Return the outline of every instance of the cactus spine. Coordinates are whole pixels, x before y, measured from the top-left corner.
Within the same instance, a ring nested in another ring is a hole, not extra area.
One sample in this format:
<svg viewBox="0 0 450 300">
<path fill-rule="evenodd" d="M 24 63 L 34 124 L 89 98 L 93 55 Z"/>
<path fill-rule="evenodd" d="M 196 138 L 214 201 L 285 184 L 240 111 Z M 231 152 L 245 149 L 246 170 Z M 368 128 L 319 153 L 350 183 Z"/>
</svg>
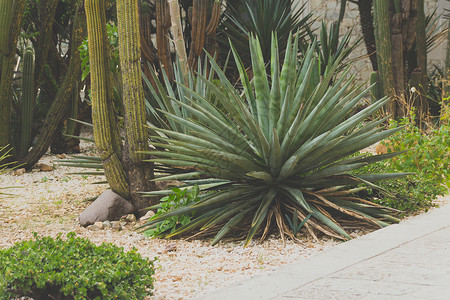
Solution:
<svg viewBox="0 0 450 300">
<path fill-rule="evenodd" d="M 21 114 L 21 140 L 19 148 L 20 152 L 19 156 L 24 158 L 27 153 L 31 143 L 31 135 L 33 115 L 34 101 L 34 53 L 32 48 L 28 47 L 24 52 L 23 67 L 22 91 Z"/>
<path fill-rule="evenodd" d="M 393 84 L 394 80 L 392 66 L 391 39 L 390 30 L 389 1 L 374 1 L 374 10 L 375 18 L 374 16 L 375 33 L 377 52 L 377 58 L 379 74 L 379 81 L 382 87 L 383 93 L 391 97 L 391 100 L 388 104 L 387 110 L 394 118 L 396 115 L 395 92 Z"/>
<path fill-rule="evenodd" d="M 121 146 L 118 138 L 119 134 L 116 122 L 113 121 L 114 116 L 112 111 L 111 92 L 108 87 L 110 78 L 108 61 L 106 27 L 105 4 L 105 0 L 85 0 L 85 7 L 87 22 L 91 71 L 92 99 L 92 116 L 94 128 L 94 138 L 101 157 L 103 162 L 106 177 L 112 189 L 117 193 L 124 197 L 129 197 L 129 186 L 126 177 L 126 173 L 120 161 L 121 155 Z"/>
</svg>

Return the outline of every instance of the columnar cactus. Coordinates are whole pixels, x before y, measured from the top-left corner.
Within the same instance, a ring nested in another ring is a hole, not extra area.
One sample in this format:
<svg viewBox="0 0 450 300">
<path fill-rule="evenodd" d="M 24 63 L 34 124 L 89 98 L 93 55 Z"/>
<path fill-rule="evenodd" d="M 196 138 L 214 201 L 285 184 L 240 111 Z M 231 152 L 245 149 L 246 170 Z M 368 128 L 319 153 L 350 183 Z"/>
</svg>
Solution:
<svg viewBox="0 0 450 300">
<path fill-rule="evenodd" d="M 24 10 L 25 6 L 25 0 L 0 0 L 0 34 L 2 34 L 3 41 L 0 50 L 0 129 L 0 148 L 5 146 L 11 144 L 10 124 L 11 118 L 11 86 L 15 62 L 15 49 L 17 42 Z M 10 10 L 13 4 L 12 17 L 9 17 L 11 21 L 7 27 L 5 27 L 5 19 L 9 15 L 5 13 Z M 0 150 L 0 155 L 3 153 Z M 6 38 L 4 35 L 6 32 Z M 3 42 L 6 40 L 6 44 Z"/>
<path fill-rule="evenodd" d="M 173 70 L 171 54 L 169 40 L 169 30 L 171 26 L 170 14 L 168 5 L 166 0 L 156 0 L 156 17 L 157 35 L 158 57 L 161 65 L 164 69 L 170 82 L 172 82 L 174 77 Z"/>
<path fill-rule="evenodd" d="M 201 56 L 206 43 L 206 40 L 212 36 L 214 36 L 219 22 L 220 17 L 221 1 L 219 0 L 214 0 L 209 21 L 208 23 L 207 20 L 208 14 L 211 1 L 209 0 L 193 0 L 193 6 L 190 21 L 192 25 L 192 44 L 189 55 L 189 65 L 191 69 L 195 69 L 198 58 Z"/>
<path fill-rule="evenodd" d="M 21 113 L 21 126 L 20 147 L 19 145 L 20 152 L 19 156 L 24 157 L 27 153 L 31 143 L 31 135 L 33 115 L 34 99 L 34 53 L 33 48 L 29 47 L 24 51 L 23 62 L 22 92 Z"/>
<path fill-rule="evenodd" d="M 376 72 L 371 72 L 370 76 L 370 80 L 371 90 L 370 88 L 371 95 L 371 99 L 372 103 L 376 102 L 377 100 L 381 99 L 383 93 L 382 92 L 380 82 L 379 84 L 378 73 Z"/>
<path fill-rule="evenodd" d="M 416 44 L 417 62 L 419 78 L 419 85 L 416 87 L 420 90 L 419 103 L 419 111 L 426 113 L 428 112 L 427 88 L 428 84 L 427 75 L 427 58 L 426 35 L 426 25 L 424 7 L 424 0 L 417 0 L 417 12 L 416 35 Z"/>
<path fill-rule="evenodd" d="M 0 53 L 4 56 L 8 55 L 9 49 L 9 43 L 10 29 L 11 23 L 14 7 L 14 1 L 8 0 L 0 0 Z"/>
<path fill-rule="evenodd" d="M 69 118 L 74 119 L 78 118 L 78 109 L 79 89 L 79 85 L 78 81 L 77 81 L 72 91 L 72 93 L 69 105 Z M 74 135 L 75 130 L 76 126 L 76 122 L 72 120 L 68 119 L 70 120 L 67 120 L 67 126 L 66 124 L 65 134 L 70 135 Z"/>
<path fill-rule="evenodd" d="M 148 156 L 141 151 L 150 151 L 148 136 L 148 132 L 146 128 L 146 113 L 141 75 L 140 58 L 140 42 L 138 6 L 138 0 L 123 0 L 117 2 L 117 11 L 119 42 L 119 51 L 123 94 L 125 133 L 125 146 L 123 160 L 127 167 L 130 190 L 130 195 L 136 208 L 140 209 L 148 207 L 148 201 L 137 192 L 143 192 L 147 190 L 154 189 L 153 177 L 153 165 L 142 162 Z"/>
<path fill-rule="evenodd" d="M 395 92 L 393 84 L 394 80 L 393 76 L 392 63 L 391 42 L 389 8 L 389 1 L 374 1 L 374 10 L 375 18 L 374 16 L 375 33 L 377 52 L 377 58 L 380 83 L 382 87 L 384 94 L 393 97 L 388 105 L 388 112 L 395 116 L 396 116 L 396 105 L 393 98 L 395 96 Z"/>
<path fill-rule="evenodd" d="M 107 180 L 113 190 L 124 197 L 129 197 L 129 187 L 126 174 L 121 162 L 121 155 L 122 151 L 117 124 L 114 120 L 114 115 L 109 81 L 110 75 L 109 70 L 107 48 L 105 5 L 105 0 L 85 0 L 85 7 L 87 22 L 91 71 L 92 101 L 92 115 L 94 130 L 94 138 L 102 160 Z"/>
</svg>

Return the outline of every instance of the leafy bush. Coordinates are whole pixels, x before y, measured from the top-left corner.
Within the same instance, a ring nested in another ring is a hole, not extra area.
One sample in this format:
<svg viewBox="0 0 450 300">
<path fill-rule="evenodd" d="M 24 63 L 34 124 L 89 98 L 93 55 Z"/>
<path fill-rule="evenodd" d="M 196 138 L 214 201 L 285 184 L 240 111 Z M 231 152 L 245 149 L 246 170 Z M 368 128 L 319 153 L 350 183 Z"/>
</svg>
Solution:
<svg viewBox="0 0 450 300">
<path fill-rule="evenodd" d="M 200 190 L 199 191 L 198 185 L 194 185 L 190 190 L 186 189 L 172 188 L 173 193 L 160 199 L 160 204 L 156 206 L 152 207 L 152 209 L 158 209 L 155 215 L 155 217 L 162 215 L 166 213 L 195 203 L 200 200 L 199 194 Z M 176 229 L 187 224 L 191 221 L 191 217 L 195 214 L 192 213 L 188 214 L 183 214 L 165 218 L 163 222 L 155 224 L 153 229 L 148 229 L 145 233 L 146 235 L 154 237 L 162 236 L 169 233 L 173 233 Z"/>
<path fill-rule="evenodd" d="M 450 186 L 450 129 L 448 125 L 442 125 L 440 128 L 431 130 L 425 134 L 419 127 L 415 125 L 415 114 L 413 109 L 409 116 L 402 118 L 399 122 L 391 120 L 390 127 L 395 128 L 403 127 L 403 129 L 392 136 L 387 140 L 381 142 L 386 148 L 387 152 L 407 151 L 389 160 L 376 163 L 370 166 L 365 167 L 359 172 L 412 172 L 411 176 L 406 177 L 387 182 L 382 182 L 378 184 L 392 192 L 392 196 L 381 194 L 375 190 L 369 195 L 375 197 L 374 202 L 405 211 L 409 213 L 428 208 L 432 205 L 432 201 L 436 196 L 445 194 Z"/>
<path fill-rule="evenodd" d="M 296 237 L 288 223 L 298 227 L 311 214 L 303 226 L 313 237 L 317 231 L 341 239 L 351 238 L 345 228 L 369 225 L 380 227 L 399 220 L 392 216 L 392 210 L 353 196 L 356 191 L 354 187 L 361 183 L 373 187 L 375 181 L 388 178 L 396 178 L 405 174 L 365 174 L 358 176 L 350 175 L 350 171 L 396 155 L 390 154 L 371 157 L 348 158 L 348 156 L 389 136 L 400 129 L 383 130 L 378 126 L 385 120 L 371 121 L 360 127 L 361 122 L 385 104 L 387 100 L 383 99 L 355 114 L 354 108 L 367 91 L 354 84 L 347 70 L 337 81 L 332 80 L 341 61 L 337 59 L 326 68 L 322 77 L 319 59 L 314 50 L 314 42 L 302 59 L 298 60 L 298 38 L 288 40 L 284 60 L 279 58 L 279 50 L 276 36 L 271 41 L 271 75 L 267 75 L 259 39 L 251 37 L 250 42 L 253 80 L 249 80 L 246 70 L 234 48 L 233 52 L 243 87 L 242 93 L 235 88 L 212 58 L 209 62 L 223 85 L 220 89 L 204 76 L 197 75 L 197 83 L 209 89 L 223 109 L 218 109 L 206 95 L 179 84 L 178 88 L 195 100 L 185 104 L 186 98 L 167 97 L 172 111 L 165 111 L 166 117 L 178 126 L 164 129 L 150 126 L 154 146 L 164 150 L 149 151 L 156 166 L 174 167 L 179 173 L 160 176 L 158 180 L 185 180 L 185 187 L 198 184 L 201 190 L 211 192 L 199 201 L 152 218 L 145 226 L 153 226 L 173 216 L 192 213 L 191 221 L 165 237 L 194 232 L 206 235 L 215 235 L 212 245 L 231 233 L 247 235 L 245 246 L 257 233 L 263 239 L 277 227 L 282 237 Z M 296 210 L 299 223 L 293 224 L 295 218 L 290 217 Z M 179 111 L 186 111 L 185 115 L 180 117 Z"/>
<path fill-rule="evenodd" d="M 60 235 L 55 239 L 48 237 L 40 237 L 35 234 L 35 240 L 19 242 L 9 249 L 0 250 L 0 299 L 8 299 L 15 297 L 27 296 L 36 299 L 143 299 L 145 295 L 150 295 L 153 288 L 153 263 L 147 259 L 141 257 L 135 249 L 125 253 L 123 249 L 111 244 L 104 243 L 98 247 L 87 239 L 75 237 L 75 233 L 71 232 L 67 236 L 67 240 L 63 240 Z"/>
</svg>

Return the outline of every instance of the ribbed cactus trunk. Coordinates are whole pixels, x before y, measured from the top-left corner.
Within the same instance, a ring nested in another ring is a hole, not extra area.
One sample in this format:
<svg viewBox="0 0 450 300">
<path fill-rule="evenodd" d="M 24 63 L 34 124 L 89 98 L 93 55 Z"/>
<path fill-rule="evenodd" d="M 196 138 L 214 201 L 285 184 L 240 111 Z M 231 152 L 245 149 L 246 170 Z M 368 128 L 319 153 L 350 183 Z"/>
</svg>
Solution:
<svg viewBox="0 0 450 300">
<path fill-rule="evenodd" d="M 424 7 L 424 0 L 417 0 L 417 12 L 416 35 L 416 42 L 417 64 L 417 68 L 415 72 L 417 72 L 418 79 L 418 83 L 417 88 L 420 92 L 418 99 L 418 103 L 416 105 L 418 109 L 423 115 L 427 115 L 429 111 L 429 107 L 427 97 L 428 78 L 427 77 L 427 64 L 426 29 L 426 25 Z"/>
<path fill-rule="evenodd" d="M 35 77 L 35 96 L 37 93 L 37 89 L 40 85 L 44 72 L 47 62 L 50 46 L 52 44 L 53 32 L 53 27 L 55 18 L 55 14 L 56 10 L 59 0 L 48 0 L 44 1 L 40 1 L 37 3 L 38 11 L 40 18 L 41 22 L 41 26 L 37 29 L 39 32 L 37 39 L 37 46 L 35 50 L 36 56 L 35 61 L 36 59 Z"/>
<path fill-rule="evenodd" d="M 153 166 L 142 161 L 148 157 L 140 152 L 150 150 L 148 136 L 148 132 L 145 127 L 146 123 L 146 113 L 141 75 L 140 58 L 140 40 L 138 6 L 138 0 L 123 0 L 117 2 L 118 31 L 119 37 L 119 53 L 122 78 L 125 132 L 125 146 L 122 160 L 126 168 L 130 187 L 130 195 L 132 200 L 132 204 L 138 209 L 142 209 L 149 206 L 148 199 L 141 196 L 139 192 L 154 190 L 153 173 Z"/>
<path fill-rule="evenodd" d="M 168 4 L 166 0 L 156 0 L 156 14 L 157 38 L 158 56 L 161 66 L 165 71 L 170 82 L 173 82 L 174 78 L 173 68 L 170 47 L 170 43 L 169 30 L 171 26 L 170 12 Z"/>
<path fill-rule="evenodd" d="M 0 0 L 0 69 L 0 148 L 4 147 L 11 144 L 11 139 L 10 130 L 12 97 L 11 92 L 11 86 L 15 62 L 15 52 L 22 19 L 25 6 L 25 0 L 18 0 L 14 1 L 8 0 Z"/>
<path fill-rule="evenodd" d="M 391 36 L 389 10 L 389 1 L 374 1 L 374 18 L 375 32 L 377 55 L 378 68 L 380 83 L 382 87 L 384 95 L 390 96 L 391 100 L 387 106 L 387 111 L 395 118 L 397 115 L 395 99 L 394 80 L 392 65 Z"/>
<path fill-rule="evenodd" d="M 441 123 L 450 124 L 450 20 L 449 18 L 448 25 L 447 46 L 445 68 L 445 73 L 443 93 L 440 119 Z"/>
<path fill-rule="evenodd" d="M 92 112 L 92 117 L 94 129 L 94 137 L 97 148 L 102 159 L 106 177 L 113 191 L 128 199 L 129 197 L 129 186 L 126 173 L 121 162 L 122 151 L 119 136 L 119 132 L 113 109 L 107 47 L 105 4 L 105 0 L 86 0 L 85 3 L 89 44 L 88 45 L 90 58 L 91 74 Z"/>
<path fill-rule="evenodd" d="M 34 68 L 35 64 L 34 57 L 34 50 L 30 47 L 25 50 L 23 60 L 22 92 L 21 111 L 21 117 L 20 122 L 21 130 L 19 151 L 20 151 L 19 157 L 25 157 L 31 144 L 31 136 L 33 116 L 34 98 Z"/>
<path fill-rule="evenodd" d="M 37 142 L 20 162 L 24 165 L 25 168 L 31 168 L 42 156 L 47 150 L 52 142 L 56 132 L 60 129 L 60 125 L 64 118 L 71 98 L 73 90 L 76 86 L 76 82 L 81 76 L 81 61 L 78 49 L 84 39 L 86 30 L 86 19 L 82 9 L 83 0 L 78 0 L 77 13 L 74 20 L 70 44 L 71 45 L 70 62 L 65 76 L 59 88 L 45 119 L 38 136 Z"/>
<path fill-rule="evenodd" d="M 203 51 L 205 49 L 212 55 L 214 55 L 214 40 L 215 34 L 220 18 L 221 0 L 216 0 L 212 1 L 208 0 L 194 0 L 190 20 L 192 27 L 192 43 L 188 59 L 189 67 L 195 70 L 197 67 L 197 60 L 202 57 Z"/>
<path fill-rule="evenodd" d="M 447 27 L 448 32 L 447 39 L 447 49 L 446 53 L 447 53 L 446 57 L 445 68 L 445 75 L 444 98 L 446 98 L 450 97 L 450 20 L 449 18 L 448 25 L 448 29 Z M 450 98 L 446 101 L 450 102 Z"/>
</svg>

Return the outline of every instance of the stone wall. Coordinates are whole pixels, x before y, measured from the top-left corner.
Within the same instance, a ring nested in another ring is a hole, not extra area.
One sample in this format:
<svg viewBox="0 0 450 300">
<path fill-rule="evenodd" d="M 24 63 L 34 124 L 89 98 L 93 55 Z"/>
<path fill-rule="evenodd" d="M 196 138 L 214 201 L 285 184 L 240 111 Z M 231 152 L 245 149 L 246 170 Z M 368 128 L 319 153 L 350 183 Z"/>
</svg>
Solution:
<svg viewBox="0 0 450 300">
<path fill-rule="evenodd" d="M 296 0 L 300 5 L 304 4 L 307 8 L 305 13 L 312 12 L 317 21 L 314 26 L 318 29 L 323 19 L 328 24 L 337 20 L 339 15 L 340 1 L 332 0 L 323 1 L 317 0 Z M 351 58 L 356 60 L 352 68 L 352 73 L 356 75 L 359 80 L 364 81 L 368 81 L 372 67 L 367 54 L 364 43 L 361 39 L 360 45 L 353 51 Z M 352 43 L 356 42 L 362 35 L 359 20 L 359 14 L 357 5 L 347 1 L 346 12 L 341 27 L 341 33 L 347 32 L 353 28 L 351 40 Z M 446 0 L 425 0 L 426 6 L 426 14 L 431 12 L 439 6 L 439 11 L 443 11 L 443 6 L 448 5 Z M 442 65 L 445 58 L 445 51 L 440 50 L 435 51 L 429 55 L 429 65 L 435 64 Z"/>
</svg>

